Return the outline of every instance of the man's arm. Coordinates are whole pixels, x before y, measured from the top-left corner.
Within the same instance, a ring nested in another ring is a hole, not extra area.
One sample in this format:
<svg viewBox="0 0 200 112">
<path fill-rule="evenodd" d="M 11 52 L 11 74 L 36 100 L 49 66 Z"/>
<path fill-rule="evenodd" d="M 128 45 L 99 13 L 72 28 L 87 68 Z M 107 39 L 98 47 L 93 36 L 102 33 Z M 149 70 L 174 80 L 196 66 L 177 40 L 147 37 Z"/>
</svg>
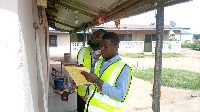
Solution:
<svg viewBox="0 0 200 112">
<path fill-rule="evenodd" d="M 102 89 L 102 93 L 107 95 L 117 100 L 122 101 L 123 101 L 126 95 L 126 91 L 127 93 L 130 77 L 130 70 L 128 66 L 126 65 L 125 65 L 120 74 L 116 82 L 116 85 L 114 86 L 112 86 L 109 84 L 100 79 L 98 83 L 98 88 L 101 89 Z M 88 81 L 92 83 L 94 83 L 98 77 L 93 73 L 89 73 L 84 71 L 81 71 L 81 73 L 86 79 Z"/>
</svg>

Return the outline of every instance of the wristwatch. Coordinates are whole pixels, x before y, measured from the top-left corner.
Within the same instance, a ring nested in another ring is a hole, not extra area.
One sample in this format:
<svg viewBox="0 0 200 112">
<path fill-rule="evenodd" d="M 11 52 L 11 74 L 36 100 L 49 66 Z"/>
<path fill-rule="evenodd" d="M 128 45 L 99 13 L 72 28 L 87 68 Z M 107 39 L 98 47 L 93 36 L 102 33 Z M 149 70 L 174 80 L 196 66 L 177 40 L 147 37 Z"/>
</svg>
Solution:
<svg viewBox="0 0 200 112">
<path fill-rule="evenodd" d="M 97 86 L 100 79 L 99 76 L 93 84 L 96 86 Z"/>
</svg>

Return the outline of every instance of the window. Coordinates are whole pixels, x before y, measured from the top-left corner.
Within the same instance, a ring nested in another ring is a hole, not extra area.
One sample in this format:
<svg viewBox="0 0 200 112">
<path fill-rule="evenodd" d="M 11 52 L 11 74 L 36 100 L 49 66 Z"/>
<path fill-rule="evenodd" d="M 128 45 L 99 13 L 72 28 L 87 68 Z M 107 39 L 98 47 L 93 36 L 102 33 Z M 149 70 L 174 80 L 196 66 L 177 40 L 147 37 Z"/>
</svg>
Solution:
<svg viewBox="0 0 200 112">
<path fill-rule="evenodd" d="M 156 34 L 146 34 L 145 37 L 145 43 L 151 43 L 152 41 L 156 41 Z"/>
<path fill-rule="evenodd" d="M 49 35 L 49 46 L 52 47 L 57 47 L 57 35 Z"/>
<path fill-rule="evenodd" d="M 83 42 L 83 39 L 84 35 L 82 34 L 77 34 L 78 40 L 78 42 Z"/>
<path fill-rule="evenodd" d="M 145 43 L 151 43 L 152 39 L 151 38 L 151 34 L 146 34 L 145 37 Z"/>
<path fill-rule="evenodd" d="M 92 34 L 87 34 L 87 40 L 88 42 L 91 38 Z"/>
<path fill-rule="evenodd" d="M 156 34 L 152 34 L 152 41 L 156 41 Z"/>
<path fill-rule="evenodd" d="M 132 41 L 132 34 L 125 34 L 124 37 L 124 41 Z"/>
<path fill-rule="evenodd" d="M 83 42 L 84 34 L 77 34 L 78 42 Z M 89 41 L 92 35 L 93 34 L 86 34 L 85 37 L 86 35 L 86 40 L 84 41 Z"/>
<path fill-rule="evenodd" d="M 119 38 L 120 36 L 120 41 L 132 41 L 132 34 L 118 34 Z"/>
</svg>

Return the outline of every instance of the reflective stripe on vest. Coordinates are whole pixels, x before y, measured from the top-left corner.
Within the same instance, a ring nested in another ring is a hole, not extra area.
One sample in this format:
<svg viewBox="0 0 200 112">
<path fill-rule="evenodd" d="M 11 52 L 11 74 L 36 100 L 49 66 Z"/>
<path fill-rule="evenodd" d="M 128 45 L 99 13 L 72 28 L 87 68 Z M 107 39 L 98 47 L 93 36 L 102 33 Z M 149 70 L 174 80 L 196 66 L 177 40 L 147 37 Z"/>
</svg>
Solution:
<svg viewBox="0 0 200 112">
<path fill-rule="evenodd" d="M 78 55 L 78 64 L 83 64 L 87 69 L 91 69 L 92 63 L 92 58 L 90 52 L 90 46 L 86 47 L 88 48 L 84 47 L 80 50 L 80 51 Z M 87 86 L 81 85 L 83 86 L 79 85 L 78 86 L 78 94 L 83 97 L 86 95 Z M 98 58 L 100 59 L 101 58 L 103 58 L 102 55 Z"/>
<path fill-rule="evenodd" d="M 108 83 L 111 85 L 113 85 L 115 81 L 116 75 L 117 77 L 117 72 L 118 72 L 120 68 L 124 63 L 123 61 L 120 62 L 119 63 L 116 67 L 112 73 L 110 77 L 112 78 L 110 78 Z"/>
<path fill-rule="evenodd" d="M 94 70 L 96 70 L 98 66 L 102 65 L 98 63 L 102 63 L 103 62 L 103 58 L 102 58 L 98 60 L 95 64 Z M 98 72 L 100 70 L 100 66 L 99 68 Z"/>
<path fill-rule="evenodd" d="M 106 103 L 114 107 L 120 107 L 126 104 L 126 101 L 123 102 L 114 100 L 115 99 L 111 99 L 108 95 L 94 94 L 93 98 L 94 98 L 104 103 Z M 91 95 L 94 91 L 95 90 L 90 90 L 90 93 Z"/>
<path fill-rule="evenodd" d="M 88 69 L 91 69 L 91 60 L 90 51 L 90 47 L 83 47 L 80 51 L 78 55 L 78 63 L 79 65 L 82 64 Z M 78 94 L 83 97 L 86 95 L 87 87 L 88 86 L 82 85 L 78 85 Z"/>
<path fill-rule="evenodd" d="M 95 92 L 95 93 L 91 100 L 89 104 L 88 110 L 90 111 L 94 111 L 96 112 L 100 107 L 100 111 L 108 111 L 121 112 L 125 110 L 125 106 L 126 102 L 125 99 L 123 102 L 116 100 L 115 99 L 108 96 L 109 95 L 102 94 L 96 91 Z M 103 77 L 105 78 L 103 79 L 107 78 L 105 77 L 110 78 L 106 80 L 108 81 L 103 80 L 111 85 L 115 86 L 116 81 L 118 77 L 126 63 L 125 63 L 121 60 L 117 61 L 119 62 L 114 63 L 107 68 L 102 75 L 102 76 L 105 74 L 107 75 Z M 99 60 L 96 65 L 95 73 L 98 77 L 101 65 L 103 61 L 104 60 Z M 94 92 L 95 88 L 95 86 L 93 84 L 91 84 L 90 89 L 90 93 L 87 103 Z M 87 110 L 87 105 L 86 108 Z M 102 77 L 100 78 L 102 79 Z M 129 84 L 130 86 L 130 83 Z"/>
<path fill-rule="evenodd" d="M 101 108 L 94 106 L 91 105 L 88 110 L 93 110 L 88 112 L 110 112 L 108 111 L 107 111 Z M 121 111 L 124 112 L 125 112 L 125 110 Z M 117 111 L 112 111 L 115 112 Z"/>
<path fill-rule="evenodd" d="M 88 109 L 89 111 L 90 112 L 110 112 L 108 111 L 107 111 L 101 108 L 94 106 L 90 105 Z M 86 105 L 87 105 L 87 104 L 86 103 Z"/>
<path fill-rule="evenodd" d="M 87 69 L 91 69 L 92 60 L 90 52 L 90 48 L 89 45 L 86 49 L 85 47 L 81 49 L 78 55 L 78 60 L 77 58 L 79 66 L 81 64 L 83 64 Z"/>
<path fill-rule="evenodd" d="M 83 58 L 86 48 L 87 47 L 83 47 L 79 54 L 78 59 L 78 64 L 83 64 Z"/>
</svg>

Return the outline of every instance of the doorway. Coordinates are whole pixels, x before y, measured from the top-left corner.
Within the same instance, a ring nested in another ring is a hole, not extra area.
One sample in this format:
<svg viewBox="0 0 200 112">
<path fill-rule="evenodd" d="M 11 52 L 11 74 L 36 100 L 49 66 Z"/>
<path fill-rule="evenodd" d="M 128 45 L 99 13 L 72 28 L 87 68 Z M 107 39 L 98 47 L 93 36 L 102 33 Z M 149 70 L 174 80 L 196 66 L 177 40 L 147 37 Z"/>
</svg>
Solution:
<svg viewBox="0 0 200 112">
<path fill-rule="evenodd" d="M 144 52 L 152 52 L 152 41 L 156 41 L 156 34 L 146 34 L 145 37 L 144 50 Z"/>
</svg>

